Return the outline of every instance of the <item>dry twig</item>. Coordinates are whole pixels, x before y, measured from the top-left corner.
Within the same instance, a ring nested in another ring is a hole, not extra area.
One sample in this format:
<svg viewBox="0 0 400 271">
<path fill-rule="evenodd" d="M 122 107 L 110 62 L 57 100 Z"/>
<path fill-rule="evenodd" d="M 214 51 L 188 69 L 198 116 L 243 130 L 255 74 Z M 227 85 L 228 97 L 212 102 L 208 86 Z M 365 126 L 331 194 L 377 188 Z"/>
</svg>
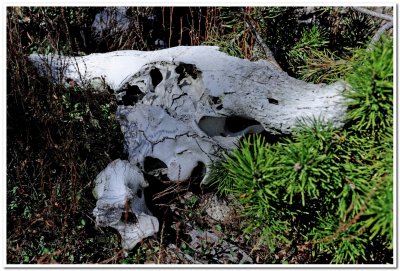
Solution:
<svg viewBox="0 0 400 271">
<path fill-rule="evenodd" d="M 393 19 L 393 17 L 389 15 L 380 13 L 373 11 L 370 10 L 365 8 L 359 7 L 353 7 L 353 9 L 361 13 L 362 13 L 379 18 L 385 20 L 392 21 Z"/>
<path fill-rule="evenodd" d="M 256 38 L 256 40 L 262 48 L 263 49 L 268 61 L 275 65 L 279 70 L 282 70 L 280 66 L 275 59 L 272 52 L 269 48 L 263 41 L 261 37 L 257 31 L 256 30 L 255 26 L 248 20 L 246 20 L 246 24 L 248 25 L 255 36 Z"/>
</svg>

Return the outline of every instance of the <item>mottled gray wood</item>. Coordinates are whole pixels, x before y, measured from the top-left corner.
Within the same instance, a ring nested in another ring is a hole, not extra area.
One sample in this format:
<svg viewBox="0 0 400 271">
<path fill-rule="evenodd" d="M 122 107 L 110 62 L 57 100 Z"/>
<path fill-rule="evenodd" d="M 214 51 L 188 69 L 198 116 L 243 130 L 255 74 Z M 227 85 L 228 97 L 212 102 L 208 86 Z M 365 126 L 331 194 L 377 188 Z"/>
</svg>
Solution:
<svg viewBox="0 0 400 271">
<path fill-rule="evenodd" d="M 104 91 L 113 90 L 120 104 L 116 113 L 124 138 L 125 149 L 129 156 L 129 162 L 118 160 L 110 164 L 96 179 L 95 195 L 98 199 L 94 213 L 98 225 L 114 227 L 120 232 L 124 249 L 131 249 L 142 239 L 158 231 L 158 220 L 149 213 L 143 199 L 134 195 L 147 186 L 142 173 L 145 162 L 149 157 L 159 159 L 160 163 L 166 166 L 166 174 L 171 181 L 179 181 L 189 179 L 196 166 L 204 166 L 203 184 L 207 182 L 207 168 L 222 151 L 236 148 L 238 140 L 245 134 L 266 131 L 272 134 L 290 134 L 299 119 L 317 117 L 338 127 L 343 124 L 346 107 L 342 92 L 345 87 L 341 82 L 330 85 L 311 84 L 292 78 L 272 64 L 265 61 L 252 62 L 229 56 L 218 51 L 216 47 L 197 46 L 199 47 L 178 47 L 152 52 L 130 51 L 121 51 L 77 57 L 31 55 L 30 59 L 38 69 L 40 75 L 47 76 L 55 82 L 69 86 L 71 82 L 96 91 Z M 132 201 L 129 207 L 138 219 L 137 223 L 127 223 L 120 219 L 128 200 Z"/>
</svg>

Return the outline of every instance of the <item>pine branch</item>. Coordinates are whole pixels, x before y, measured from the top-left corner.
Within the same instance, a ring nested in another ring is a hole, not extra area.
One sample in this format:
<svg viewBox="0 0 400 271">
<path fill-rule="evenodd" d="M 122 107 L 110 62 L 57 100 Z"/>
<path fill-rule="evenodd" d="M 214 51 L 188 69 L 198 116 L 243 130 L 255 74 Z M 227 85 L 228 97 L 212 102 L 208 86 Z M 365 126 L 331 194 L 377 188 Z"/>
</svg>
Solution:
<svg viewBox="0 0 400 271">
<path fill-rule="evenodd" d="M 333 241 L 338 239 L 339 234 L 347 230 L 353 225 L 359 221 L 359 220 L 364 214 L 377 191 L 380 186 L 382 185 L 387 174 L 385 173 L 384 175 L 380 177 L 379 181 L 375 184 L 374 188 L 372 188 L 366 196 L 365 198 L 365 202 L 358 212 L 351 220 L 346 223 L 342 224 L 333 234 L 324 238 L 317 240 L 308 241 L 302 244 L 306 246 L 315 244 L 326 243 Z M 366 230 L 364 229 L 360 232 L 364 233 Z M 347 238 L 342 238 L 342 240 L 346 239 Z"/>
</svg>

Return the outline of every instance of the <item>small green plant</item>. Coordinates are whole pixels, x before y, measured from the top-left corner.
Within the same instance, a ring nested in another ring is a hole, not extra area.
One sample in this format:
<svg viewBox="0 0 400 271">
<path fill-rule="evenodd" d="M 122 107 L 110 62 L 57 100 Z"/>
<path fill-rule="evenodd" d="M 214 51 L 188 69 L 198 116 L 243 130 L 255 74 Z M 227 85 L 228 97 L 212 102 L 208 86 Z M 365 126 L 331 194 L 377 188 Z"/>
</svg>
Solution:
<svg viewBox="0 0 400 271">
<path fill-rule="evenodd" d="M 100 105 L 100 106 L 103 116 L 104 119 L 111 119 L 111 115 L 110 104 L 104 104 Z"/>
<path fill-rule="evenodd" d="M 300 39 L 288 53 L 288 58 L 290 62 L 291 62 L 293 66 L 299 66 L 293 63 L 301 62 L 305 62 L 311 50 L 320 50 L 327 47 L 328 43 L 328 33 L 322 29 L 316 26 L 314 26 L 309 30 L 304 31 L 302 36 Z"/>
<path fill-rule="evenodd" d="M 199 197 L 198 197 L 194 195 L 194 196 L 191 197 L 188 201 L 188 207 L 191 208 L 195 207 L 195 206 L 199 201 Z"/>
<path fill-rule="evenodd" d="M 320 27 L 314 26 L 310 29 L 304 31 L 300 39 L 291 49 L 287 54 L 287 60 L 290 66 L 291 71 L 303 80 L 316 83 L 329 82 L 336 80 L 341 77 L 344 73 L 349 71 L 350 67 L 349 62 L 350 57 L 346 55 L 342 55 L 343 59 L 328 48 L 329 44 L 329 39 L 328 32 Z"/>
<path fill-rule="evenodd" d="M 339 79 L 343 79 L 345 75 L 350 73 L 352 68 L 352 64 L 359 56 L 358 54 L 360 50 L 370 39 L 379 23 L 372 20 L 370 16 L 345 8 L 340 8 L 326 7 L 326 8 L 316 8 L 314 19 L 319 23 L 313 23 L 309 26 L 305 26 L 297 31 L 302 34 L 298 39 L 294 37 L 294 45 L 288 45 L 289 50 L 285 51 L 285 56 L 289 71 L 294 76 L 309 82 L 320 83 L 329 83 Z"/>
</svg>

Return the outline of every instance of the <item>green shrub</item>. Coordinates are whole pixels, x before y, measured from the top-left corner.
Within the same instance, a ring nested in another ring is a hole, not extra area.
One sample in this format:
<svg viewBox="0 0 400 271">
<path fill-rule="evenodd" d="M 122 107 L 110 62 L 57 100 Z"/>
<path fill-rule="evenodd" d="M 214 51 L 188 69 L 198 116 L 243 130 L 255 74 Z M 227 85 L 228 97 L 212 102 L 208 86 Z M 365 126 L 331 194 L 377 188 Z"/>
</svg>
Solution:
<svg viewBox="0 0 400 271">
<path fill-rule="evenodd" d="M 248 234 L 261 229 L 261 236 L 260 241 L 262 240 L 268 244 L 270 248 L 274 248 L 281 241 L 289 242 L 287 238 L 280 233 L 287 230 L 287 221 L 280 216 L 284 215 L 281 211 L 285 206 L 281 204 L 281 199 L 277 196 L 283 193 L 276 193 L 284 187 L 284 179 L 278 179 L 274 176 L 277 170 L 279 156 L 276 149 L 270 145 L 265 145 L 263 138 L 254 136 L 252 139 L 245 139 L 239 148 L 234 151 L 212 166 L 213 169 L 210 177 L 217 186 L 220 193 L 229 193 L 235 196 L 239 203 L 244 206 L 242 215 L 251 218 L 244 225 L 244 232 Z"/>
<path fill-rule="evenodd" d="M 291 49 L 287 54 L 287 61 L 289 64 L 289 70 L 301 79 L 310 82 L 319 83 L 336 81 L 337 79 L 342 77 L 342 75 L 350 70 L 350 64 L 351 56 L 344 55 L 340 55 L 329 49 L 329 34 L 325 28 L 314 26 L 304 31 L 300 39 Z"/>
<path fill-rule="evenodd" d="M 244 233 L 249 239 L 259 235 L 259 243 L 267 245 L 273 250 L 283 244 L 300 244 L 313 247 L 314 262 L 349 263 L 362 263 L 376 261 L 377 256 L 370 253 L 372 245 L 377 240 L 382 240 L 386 253 L 391 255 L 393 244 L 393 224 L 392 127 L 392 63 L 392 40 L 385 39 L 373 50 L 365 50 L 359 60 L 353 64 L 352 73 L 347 76 L 351 88 L 346 95 L 349 100 L 348 122 L 345 128 L 337 129 L 329 125 L 323 125 L 320 119 L 304 120 L 300 121 L 291 138 L 283 140 L 273 145 L 266 143 L 261 136 L 255 136 L 245 139 L 238 149 L 224 155 L 222 159 L 213 165 L 210 177 L 221 194 L 231 193 L 242 206 L 241 213 L 244 219 L 242 225 Z"/>
<path fill-rule="evenodd" d="M 389 38 L 383 38 L 382 43 L 371 50 L 361 52 L 357 62 L 353 66 L 354 72 L 350 73 L 346 78 L 351 87 L 351 91 L 344 94 L 350 101 L 348 105 L 350 110 L 348 115 L 350 120 L 355 123 L 355 129 L 378 136 L 393 124 L 393 93 L 393 41 Z"/>
<path fill-rule="evenodd" d="M 293 45 L 287 45 L 288 51 L 284 52 L 289 72 L 293 76 L 309 82 L 320 83 L 329 83 L 343 77 L 351 71 L 353 60 L 358 57 L 359 47 L 364 47 L 379 26 L 378 22 L 374 21 L 371 16 L 366 15 L 348 8 L 326 7 L 316 9 L 314 17 L 315 22 L 308 24 L 302 28 L 298 27 L 301 34 L 298 39 L 294 38 Z"/>
</svg>

